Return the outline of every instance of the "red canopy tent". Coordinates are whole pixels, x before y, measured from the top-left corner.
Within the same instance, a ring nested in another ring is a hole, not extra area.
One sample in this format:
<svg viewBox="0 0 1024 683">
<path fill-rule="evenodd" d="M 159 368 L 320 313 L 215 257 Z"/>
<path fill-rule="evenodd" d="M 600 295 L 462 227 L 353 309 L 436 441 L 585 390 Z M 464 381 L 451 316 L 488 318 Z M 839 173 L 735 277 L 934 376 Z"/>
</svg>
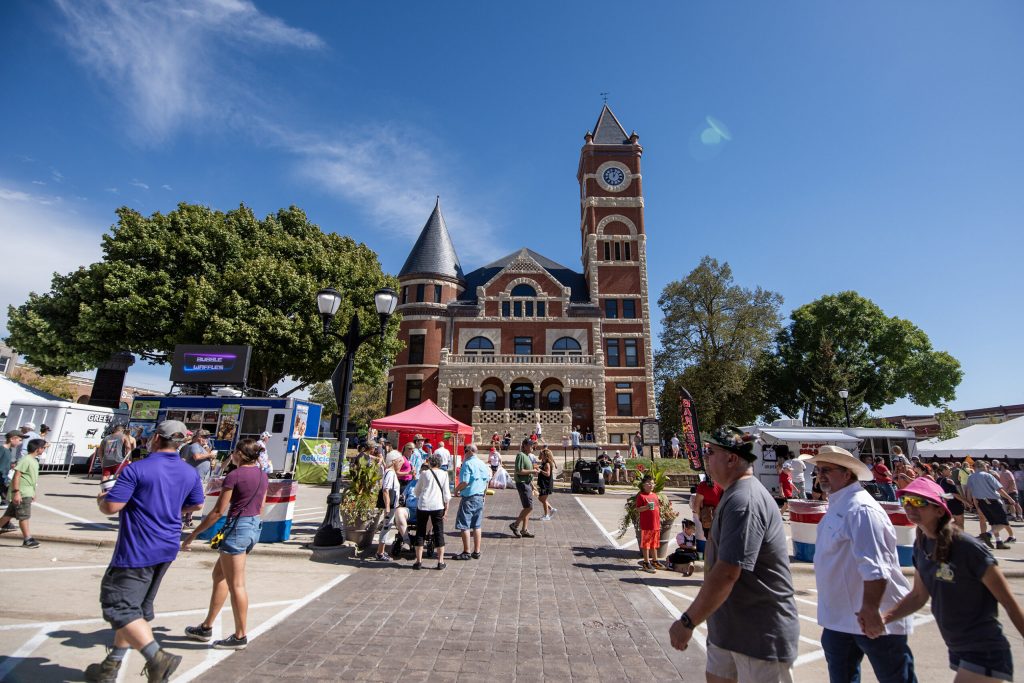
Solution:
<svg viewBox="0 0 1024 683">
<path fill-rule="evenodd" d="M 460 422 L 440 409 L 433 401 L 428 399 L 418 405 L 401 413 L 371 421 L 371 427 L 381 432 L 388 432 L 391 437 L 389 441 L 400 451 L 404 444 L 412 441 L 415 434 L 420 434 L 436 449 L 440 440 L 444 440 L 450 452 L 461 457 L 464 453 L 464 445 L 471 442 L 474 432 L 473 427 Z"/>
</svg>

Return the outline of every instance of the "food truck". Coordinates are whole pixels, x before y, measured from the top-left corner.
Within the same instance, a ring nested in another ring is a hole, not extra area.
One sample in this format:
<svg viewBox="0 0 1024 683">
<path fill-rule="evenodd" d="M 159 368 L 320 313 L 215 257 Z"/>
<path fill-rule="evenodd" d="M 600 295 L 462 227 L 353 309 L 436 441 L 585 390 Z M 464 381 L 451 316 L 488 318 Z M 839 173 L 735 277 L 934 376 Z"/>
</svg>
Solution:
<svg viewBox="0 0 1024 683">
<path fill-rule="evenodd" d="M 756 436 L 755 451 L 758 457 L 754 464 L 754 474 L 774 496 L 781 498 L 779 479 L 779 468 L 784 460 L 802 455 L 816 455 L 820 446 L 833 445 L 846 449 L 859 458 L 863 455 L 882 456 L 890 467 L 893 447 L 898 446 L 908 458 L 916 454 L 916 438 L 913 430 L 874 428 L 804 427 L 799 420 L 779 420 L 768 426 L 746 426 L 741 429 Z M 810 482 L 808 478 L 807 486 L 809 491 Z"/>
<path fill-rule="evenodd" d="M 14 401 L 8 410 L 6 425 L 10 430 L 28 422 L 34 423 L 38 429 L 43 423 L 52 429 L 47 436 L 48 446 L 39 462 L 41 471 L 66 472 L 70 469 L 84 468 L 95 449 L 114 424 L 128 424 L 128 411 L 59 400 L 40 400 Z"/>
<path fill-rule="evenodd" d="M 231 451 L 241 438 L 259 439 L 263 431 L 271 434 L 267 449 L 274 471 L 293 470 L 300 438 L 318 436 L 322 408 L 319 404 L 296 398 L 242 396 L 235 392 L 226 391 L 210 396 L 176 395 L 140 398 L 134 401 L 128 425 L 130 433 L 137 438 L 148 439 L 158 422 L 165 420 L 180 420 L 192 431 L 203 429 L 211 432 L 211 448 L 220 451 Z"/>
</svg>

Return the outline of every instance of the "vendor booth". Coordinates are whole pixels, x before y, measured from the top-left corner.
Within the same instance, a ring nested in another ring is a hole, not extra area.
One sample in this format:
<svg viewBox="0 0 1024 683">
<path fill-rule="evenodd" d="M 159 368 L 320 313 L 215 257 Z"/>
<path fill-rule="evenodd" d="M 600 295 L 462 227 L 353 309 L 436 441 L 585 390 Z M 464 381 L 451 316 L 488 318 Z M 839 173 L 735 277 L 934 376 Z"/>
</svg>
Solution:
<svg viewBox="0 0 1024 683">
<path fill-rule="evenodd" d="M 464 453 L 464 446 L 472 441 L 474 432 L 472 427 L 461 422 L 444 412 L 432 401 L 428 399 L 414 407 L 400 413 L 372 421 L 370 426 L 380 433 L 388 432 L 390 443 L 400 450 L 403 444 L 411 442 L 416 434 L 420 434 L 436 449 L 439 442 L 443 440 L 447 448 L 453 455 L 453 467 L 457 468 Z"/>
<path fill-rule="evenodd" d="M 918 450 L 919 455 L 925 458 L 937 458 L 961 460 L 969 456 L 974 459 L 1024 459 L 1024 416 L 996 424 L 979 424 L 962 429 L 954 438 L 927 444 L 920 444 Z"/>
</svg>

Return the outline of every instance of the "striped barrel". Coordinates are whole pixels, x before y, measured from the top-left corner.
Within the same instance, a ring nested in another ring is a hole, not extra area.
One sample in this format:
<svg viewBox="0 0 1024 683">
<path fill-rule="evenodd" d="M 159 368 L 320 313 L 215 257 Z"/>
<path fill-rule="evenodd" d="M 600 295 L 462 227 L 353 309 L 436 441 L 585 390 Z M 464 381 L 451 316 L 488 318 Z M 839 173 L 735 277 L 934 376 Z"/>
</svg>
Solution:
<svg viewBox="0 0 1024 683">
<path fill-rule="evenodd" d="M 906 567 L 913 566 L 912 556 L 913 546 L 916 535 L 916 528 L 908 519 L 902 506 L 895 502 L 879 502 L 886 512 L 895 529 L 897 545 L 897 552 L 900 565 Z"/>
<path fill-rule="evenodd" d="M 271 479 L 269 485 L 267 496 L 262 516 L 262 528 L 259 543 L 274 543 L 287 541 L 290 536 L 294 511 L 298 482 L 292 479 Z M 224 477 L 216 477 L 209 482 L 203 509 L 204 518 L 213 509 L 219 499 Z M 203 540 L 210 540 L 223 526 L 226 521 L 223 516 L 211 527 L 198 536 Z"/>
<path fill-rule="evenodd" d="M 793 545 L 793 559 L 800 562 L 813 562 L 818 525 L 827 510 L 827 503 L 819 501 L 811 501 L 789 500 L 791 533 Z"/>
</svg>

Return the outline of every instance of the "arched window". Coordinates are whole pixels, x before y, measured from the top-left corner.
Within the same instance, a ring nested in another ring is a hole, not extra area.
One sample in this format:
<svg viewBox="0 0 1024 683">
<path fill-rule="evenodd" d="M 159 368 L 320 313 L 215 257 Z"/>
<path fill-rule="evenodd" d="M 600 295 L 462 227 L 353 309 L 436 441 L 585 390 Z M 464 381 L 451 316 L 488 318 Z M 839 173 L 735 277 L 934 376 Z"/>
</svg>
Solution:
<svg viewBox="0 0 1024 683">
<path fill-rule="evenodd" d="M 482 409 L 487 410 L 497 410 L 497 401 L 498 395 L 496 391 L 492 389 L 487 389 L 482 394 Z"/>
<path fill-rule="evenodd" d="M 536 291 L 532 286 L 525 284 L 519 284 L 514 287 L 511 292 L 511 296 L 516 297 L 536 297 L 537 295 Z"/>
<path fill-rule="evenodd" d="M 582 355 L 582 351 L 580 343 L 576 339 L 569 337 L 563 337 L 556 340 L 552 347 L 552 355 Z"/>
<path fill-rule="evenodd" d="M 479 336 L 469 339 L 464 348 L 465 355 L 494 355 L 494 347 L 493 342 L 485 337 Z"/>
<path fill-rule="evenodd" d="M 548 410 L 561 410 L 563 407 L 563 396 L 561 391 L 557 389 L 553 389 L 548 392 L 547 396 Z"/>
</svg>

